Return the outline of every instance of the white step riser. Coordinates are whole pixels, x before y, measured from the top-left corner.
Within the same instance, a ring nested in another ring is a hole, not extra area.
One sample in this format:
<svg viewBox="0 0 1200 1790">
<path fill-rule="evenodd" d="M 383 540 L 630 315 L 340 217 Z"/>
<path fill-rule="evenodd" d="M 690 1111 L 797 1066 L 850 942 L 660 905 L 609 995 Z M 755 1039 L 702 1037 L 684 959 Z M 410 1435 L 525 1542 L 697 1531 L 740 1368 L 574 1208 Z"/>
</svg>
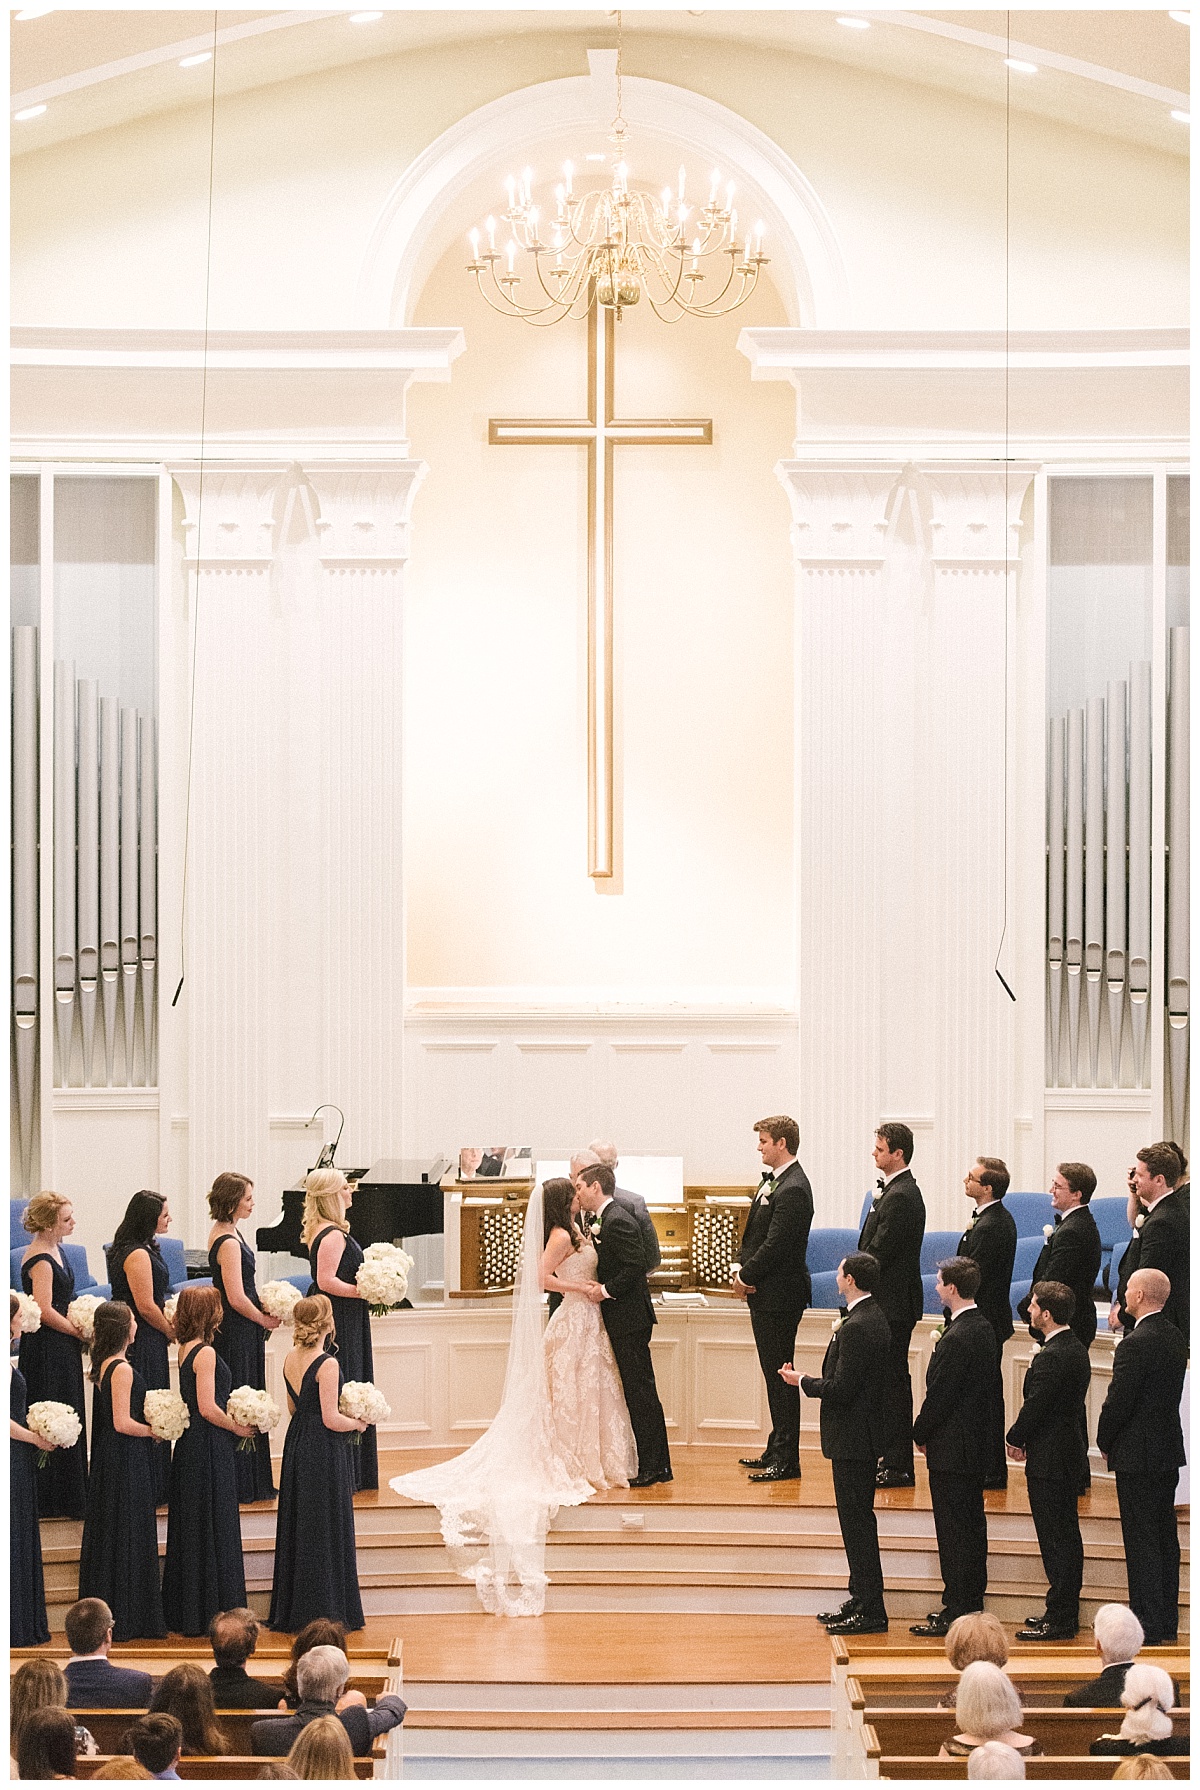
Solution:
<svg viewBox="0 0 1200 1790">
<path fill-rule="evenodd" d="M 829 1759 L 830 1735 L 823 1730 L 665 1730 L 605 1730 L 601 1736 L 558 1730 L 543 1734 L 469 1730 L 405 1733 L 405 1758 L 484 1760 L 494 1757 L 510 1759 L 595 1759 L 597 1779 L 605 1777 L 605 1762 L 614 1758 L 644 1759 L 650 1757 L 720 1758 Z"/>
<path fill-rule="evenodd" d="M 502 1699 L 504 1709 L 520 1712 L 551 1712 L 576 1717 L 583 1727 L 594 1712 L 663 1710 L 705 1712 L 747 1710 L 815 1710 L 827 1713 L 832 1702 L 829 1683 L 694 1685 L 681 1684 L 559 1685 L 554 1684 L 405 1682 L 403 1695 L 411 1710 L 470 1711 L 496 1708 Z"/>
</svg>

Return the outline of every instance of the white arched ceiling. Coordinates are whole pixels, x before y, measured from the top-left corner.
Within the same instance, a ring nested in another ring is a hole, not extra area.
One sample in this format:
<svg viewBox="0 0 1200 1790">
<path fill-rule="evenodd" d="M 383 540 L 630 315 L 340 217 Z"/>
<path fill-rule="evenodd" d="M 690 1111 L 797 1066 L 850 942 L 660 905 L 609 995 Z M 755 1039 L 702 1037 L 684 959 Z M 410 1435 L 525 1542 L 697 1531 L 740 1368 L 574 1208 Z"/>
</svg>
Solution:
<svg viewBox="0 0 1200 1790">
<path fill-rule="evenodd" d="M 473 189 L 496 196 L 483 199 L 483 209 L 500 210 L 502 176 L 538 159 L 538 152 L 571 143 L 572 133 L 603 144 L 614 109 L 613 52 L 590 52 L 591 75 L 547 82 L 509 94 L 476 110 L 441 135 L 408 167 L 391 191 L 374 226 L 359 277 L 357 296 L 358 324 L 367 329 L 408 325 L 425 281 L 450 243 L 478 218 L 464 213 Z M 762 218 L 767 227 L 771 274 L 793 325 L 823 328 L 845 327 L 849 320 L 849 295 L 843 260 L 830 219 L 810 182 L 775 142 L 735 112 L 703 96 L 654 80 L 625 76 L 623 83 L 624 112 L 634 142 L 688 162 L 693 191 L 706 183 L 713 165 L 737 183 L 742 218 Z"/>
</svg>

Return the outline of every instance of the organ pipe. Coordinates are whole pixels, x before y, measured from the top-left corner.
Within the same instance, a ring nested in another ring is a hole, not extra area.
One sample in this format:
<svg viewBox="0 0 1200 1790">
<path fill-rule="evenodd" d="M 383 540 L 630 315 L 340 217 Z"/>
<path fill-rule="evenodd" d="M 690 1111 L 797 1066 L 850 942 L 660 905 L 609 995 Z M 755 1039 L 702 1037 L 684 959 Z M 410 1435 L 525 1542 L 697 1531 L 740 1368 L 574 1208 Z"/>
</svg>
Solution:
<svg viewBox="0 0 1200 1790">
<path fill-rule="evenodd" d="M 113 1085 L 118 978 L 120 966 L 120 760 L 120 707 L 117 698 L 100 699 L 100 967 L 105 1049 L 105 1084 Z"/>
<path fill-rule="evenodd" d="M 133 1085 L 134 1046 L 139 933 L 138 914 L 139 884 L 138 854 L 138 716 L 137 709 L 121 708 L 120 849 L 120 954 L 125 1043 L 125 1085 Z"/>
<path fill-rule="evenodd" d="M 89 679 L 78 680 L 77 887 L 77 944 L 80 1010 L 82 1027 L 84 1086 L 93 1085 L 93 1063 L 100 946 L 99 895 L 100 818 L 99 813 L 99 698 L 97 681 Z"/>
<path fill-rule="evenodd" d="M 1127 858 L 1126 823 L 1127 681 L 1109 681 L 1107 697 L 1106 916 L 1105 921 L 1106 943 L 1105 967 L 1108 999 L 1111 1059 L 1111 1085 L 1119 1087 L 1126 983 L 1126 914 Z"/>
<path fill-rule="evenodd" d="M 1085 907 L 1084 934 L 1084 970 L 1088 1015 L 1090 1062 L 1090 1086 L 1099 1084 L 1100 1019 L 1104 940 L 1104 770 L 1105 701 L 1103 697 L 1095 697 L 1088 700 L 1086 713 L 1085 834 L 1084 889 Z"/>
<path fill-rule="evenodd" d="M 12 813 L 13 861 L 12 958 L 15 1075 L 16 1083 L 19 1162 L 23 1193 L 32 1190 L 33 1124 L 37 1053 L 39 889 L 38 848 L 39 777 L 37 628 L 21 625 L 12 629 Z"/>
<path fill-rule="evenodd" d="M 140 737 L 140 825 L 139 830 L 140 910 L 139 958 L 142 999 L 144 1046 L 144 1080 L 149 1086 L 155 1079 L 153 1068 L 156 961 L 156 895 L 157 809 L 155 783 L 155 723 L 149 715 L 141 718 Z"/>
<path fill-rule="evenodd" d="M 1078 1060 L 1084 911 L 1084 710 L 1071 709 L 1067 723 L 1066 788 L 1066 957 L 1068 1004 L 1068 1033 L 1071 1085 L 1078 1086 Z"/>
<path fill-rule="evenodd" d="M 1130 686 L 1128 971 L 1134 1058 L 1135 1085 L 1145 1086 L 1150 972 L 1151 896 L 1151 665 L 1145 660 L 1132 666 Z"/>
<path fill-rule="evenodd" d="M 54 744 L 53 765 L 54 893 L 53 914 L 55 1015 L 59 1050 L 59 1077 L 61 1086 L 68 1085 L 75 1002 L 76 960 L 76 716 L 75 712 L 76 692 L 73 666 L 65 661 L 54 662 Z"/>
<path fill-rule="evenodd" d="M 1190 934 L 1189 919 L 1190 780 L 1189 763 L 1189 668 L 1190 628 L 1178 627 L 1170 630 L 1169 650 L 1170 680 L 1167 751 L 1168 763 L 1167 823 L 1168 831 L 1166 940 L 1168 1068 L 1171 1096 L 1172 1136 L 1183 1142 L 1188 1087 L 1189 1005 L 1190 982 L 1189 967 Z"/>
<path fill-rule="evenodd" d="M 1048 880 L 1047 885 L 1048 912 L 1051 1085 L 1059 1086 L 1065 903 L 1064 860 L 1065 843 L 1064 822 L 1064 789 L 1066 734 L 1065 718 L 1051 719 L 1050 728 L 1049 758 Z"/>
</svg>

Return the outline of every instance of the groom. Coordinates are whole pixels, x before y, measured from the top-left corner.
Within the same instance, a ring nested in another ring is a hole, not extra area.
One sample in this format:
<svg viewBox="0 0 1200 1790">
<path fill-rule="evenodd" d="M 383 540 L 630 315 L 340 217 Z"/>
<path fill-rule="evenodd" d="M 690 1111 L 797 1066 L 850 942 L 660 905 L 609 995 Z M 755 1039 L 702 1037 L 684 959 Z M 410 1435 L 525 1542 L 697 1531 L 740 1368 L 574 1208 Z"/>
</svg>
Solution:
<svg viewBox="0 0 1200 1790">
<path fill-rule="evenodd" d="M 638 1475 L 629 1483 L 638 1488 L 673 1480 L 664 1414 L 657 1393 L 650 1351 L 650 1340 L 655 1318 L 647 1283 L 644 1246 L 635 1217 L 614 1201 L 615 1175 L 607 1165 L 599 1163 L 583 1167 L 576 1182 L 579 1207 L 598 1221 L 593 1227 L 598 1256 L 596 1283 L 588 1288 L 589 1295 L 600 1307 L 620 1375 L 638 1452 Z"/>
</svg>

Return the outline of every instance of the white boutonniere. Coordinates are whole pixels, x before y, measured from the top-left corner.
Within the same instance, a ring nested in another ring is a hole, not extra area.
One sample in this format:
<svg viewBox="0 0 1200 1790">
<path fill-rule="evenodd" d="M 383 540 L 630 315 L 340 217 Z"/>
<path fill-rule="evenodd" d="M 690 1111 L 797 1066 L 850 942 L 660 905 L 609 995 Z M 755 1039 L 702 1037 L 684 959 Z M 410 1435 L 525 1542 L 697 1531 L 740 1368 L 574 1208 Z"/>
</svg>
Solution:
<svg viewBox="0 0 1200 1790">
<path fill-rule="evenodd" d="M 1143 1211 L 1137 1217 L 1134 1222 L 1134 1230 L 1140 1232 L 1146 1220 L 1146 1215 Z"/>
<path fill-rule="evenodd" d="M 933 1328 L 932 1335 L 936 1344 L 944 1336 L 946 1329 L 946 1325 L 944 1321 Z"/>
<path fill-rule="evenodd" d="M 1047 1224 L 1042 1227 L 1043 1237 L 1048 1242 L 1053 1235 L 1054 1227 L 1052 1224 Z"/>
<path fill-rule="evenodd" d="M 966 1225 L 966 1231 L 968 1232 L 973 1229 L 979 1216 L 977 1211 L 973 1211 Z"/>
<path fill-rule="evenodd" d="M 831 1336 L 836 1335 L 843 1325 L 846 1320 L 839 1316 L 834 1318 L 831 1328 Z"/>
</svg>

